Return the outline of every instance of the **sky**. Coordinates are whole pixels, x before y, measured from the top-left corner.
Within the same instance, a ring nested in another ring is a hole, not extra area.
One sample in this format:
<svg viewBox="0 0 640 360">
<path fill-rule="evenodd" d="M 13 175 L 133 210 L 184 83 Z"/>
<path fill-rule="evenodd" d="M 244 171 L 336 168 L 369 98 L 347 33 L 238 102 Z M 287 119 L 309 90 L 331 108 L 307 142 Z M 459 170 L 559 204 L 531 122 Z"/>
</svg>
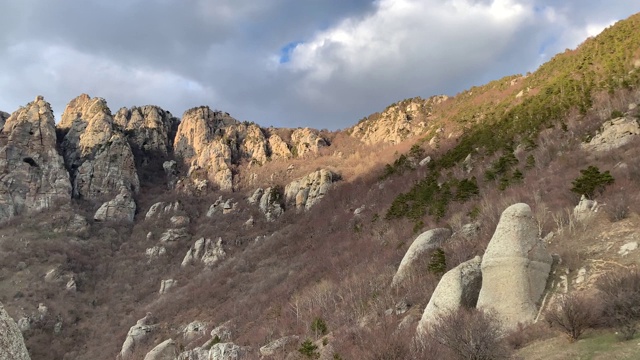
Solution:
<svg viewBox="0 0 640 360">
<path fill-rule="evenodd" d="M 439 94 L 453 95 L 471 87 L 508 75 L 532 71 L 555 54 L 576 46 L 616 22 L 640 11 L 640 2 L 626 0 L 217 0 L 0 0 L 0 110 L 11 113 L 41 94 L 50 102 L 58 119 L 68 101 L 83 93 L 104 98 L 114 113 L 120 108 L 156 104 L 179 117 L 189 108 L 204 105 L 228 112 L 239 121 L 252 121 L 264 126 L 340 129 L 354 125 L 358 120 L 399 100 L 416 96 L 427 97 Z"/>
</svg>

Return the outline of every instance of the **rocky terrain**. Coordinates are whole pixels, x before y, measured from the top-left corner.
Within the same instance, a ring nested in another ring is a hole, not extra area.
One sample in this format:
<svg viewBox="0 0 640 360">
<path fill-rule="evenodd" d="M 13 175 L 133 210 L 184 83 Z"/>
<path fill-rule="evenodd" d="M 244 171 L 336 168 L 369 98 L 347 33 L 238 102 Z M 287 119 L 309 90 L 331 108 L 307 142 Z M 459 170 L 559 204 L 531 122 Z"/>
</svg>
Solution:
<svg viewBox="0 0 640 360">
<path fill-rule="evenodd" d="M 156 105 L 124 108 L 113 114 L 105 99 L 84 94 L 70 101 L 59 120 L 41 95 L 11 114 L 1 113 L 0 252 L 0 358 L 21 359 L 330 359 L 382 359 L 539 358 L 531 348 L 560 337 L 549 316 L 570 296 L 597 296 L 602 279 L 621 270 L 632 274 L 639 260 L 640 140 L 640 56 L 640 17 L 636 15 L 589 39 L 577 49 L 559 55 L 532 74 L 510 76 L 453 96 L 406 99 L 367 117 L 346 131 L 264 128 L 205 105 L 187 110 L 179 119 Z M 446 337 L 449 323 L 467 327 L 456 335 L 482 336 L 484 357 L 471 357 Z M 587 337 L 614 333 L 615 323 L 588 327 Z M 555 351 L 578 349 L 565 341 Z"/>
</svg>

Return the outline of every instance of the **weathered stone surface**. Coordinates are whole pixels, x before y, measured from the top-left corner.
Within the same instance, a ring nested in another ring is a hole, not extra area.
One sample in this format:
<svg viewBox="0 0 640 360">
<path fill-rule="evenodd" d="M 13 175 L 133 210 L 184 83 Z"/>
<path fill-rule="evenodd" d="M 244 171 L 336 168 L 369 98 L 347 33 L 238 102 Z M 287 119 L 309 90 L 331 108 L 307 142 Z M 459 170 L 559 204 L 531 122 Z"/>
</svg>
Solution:
<svg viewBox="0 0 640 360">
<path fill-rule="evenodd" d="M 148 352 L 144 358 L 144 360 L 175 360 L 179 353 L 177 344 L 172 339 L 168 339 L 158 345 Z"/>
<path fill-rule="evenodd" d="M 309 174 L 302 178 L 293 181 L 285 187 L 285 200 L 286 204 L 294 206 L 299 209 L 303 209 L 307 210 L 324 197 L 334 182 L 339 180 L 340 176 L 333 172 L 325 169 L 322 169 Z"/>
<path fill-rule="evenodd" d="M 598 133 L 588 143 L 581 145 L 587 150 L 599 152 L 615 149 L 625 145 L 632 141 L 636 136 L 640 135 L 640 126 L 636 120 L 632 118 L 622 117 L 605 122 Z"/>
<path fill-rule="evenodd" d="M 244 134 L 241 145 L 241 155 L 247 158 L 254 163 L 261 165 L 267 163 L 267 141 L 261 128 L 254 124 L 252 124 L 246 127 L 246 134 Z M 245 129 L 240 128 L 238 133 Z"/>
<path fill-rule="evenodd" d="M 249 353 L 250 349 L 245 347 L 241 347 L 232 343 L 219 343 L 212 346 L 209 352 L 209 360 L 238 360 L 242 359 Z"/>
<path fill-rule="evenodd" d="M 232 152 L 225 136 L 225 127 L 239 123 L 228 114 L 217 111 L 213 111 L 208 107 L 199 107 L 186 111 L 178 128 L 174 143 L 174 154 L 182 159 L 189 168 L 188 176 L 203 176 L 224 190 L 231 190 L 233 186 L 231 167 Z"/>
<path fill-rule="evenodd" d="M 585 195 L 582 195 L 579 204 L 574 208 L 573 213 L 574 218 L 578 221 L 581 222 L 588 220 L 591 217 L 598 211 L 599 205 L 597 202 L 598 201 L 587 199 Z"/>
<path fill-rule="evenodd" d="M 203 322 L 199 321 L 194 321 L 189 324 L 182 330 L 183 338 L 188 342 L 190 342 L 203 337 L 206 333 L 207 328 L 207 324 Z"/>
<path fill-rule="evenodd" d="M 153 246 L 155 247 L 148 248 L 146 249 L 145 254 L 148 259 L 150 262 L 156 260 L 161 257 L 165 255 L 166 255 L 166 248 L 163 246 Z"/>
<path fill-rule="evenodd" d="M 552 258 L 545 248 L 544 244 L 538 237 L 538 231 L 535 220 L 528 204 L 519 203 L 511 206 L 503 212 L 494 234 L 484 254 L 481 267 L 482 271 L 482 286 L 478 300 L 477 307 L 494 311 L 506 329 L 512 329 L 519 323 L 527 323 L 533 321 L 537 312 L 537 304 L 543 294 L 552 264 Z"/>
<path fill-rule="evenodd" d="M 360 122 L 351 129 L 351 136 L 355 137 L 368 144 L 380 143 L 380 142 L 396 144 L 410 137 L 425 133 L 428 129 L 428 123 L 434 106 L 446 101 L 448 97 L 444 95 L 440 95 L 425 99 L 417 98 L 405 100 L 390 106 L 381 113 L 372 115 Z"/>
<path fill-rule="evenodd" d="M 284 213 L 281 202 L 282 195 L 278 189 L 274 187 L 270 187 L 265 190 L 261 188 L 256 189 L 248 199 L 247 199 L 250 204 L 257 204 L 260 210 L 265 216 L 268 221 L 274 221 Z"/>
<path fill-rule="evenodd" d="M 472 308 L 476 306 L 482 282 L 481 263 L 482 259 L 478 256 L 475 258 L 460 264 L 443 275 L 434 291 L 418 325 L 418 333 L 426 332 L 431 324 L 435 324 L 439 319 L 439 317 L 450 311 L 454 311 L 461 307 Z"/>
<path fill-rule="evenodd" d="M 168 214 L 173 214 L 181 209 L 181 205 L 179 201 L 173 202 L 158 202 L 152 205 L 146 213 L 145 218 L 147 220 L 161 217 Z"/>
<path fill-rule="evenodd" d="M 401 283 L 409 273 L 418 260 L 427 253 L 434 250 L 442 245 L 451 235 L 451 230 L 444 228 L 437 228 L 425 232 L 421 234 L 413 241 L 402 260 L 396 273 L 392 281 L 392 286 L 395 286 Z"/>
<path fill-rule="evenodd" d="M 177 167 L 177 161 L 173 160 L 163 162 L 163 169 L 165 173 L 166 181 L 168 189 L 174 189 L 177 183 L 178 179 L 178 175 L 179 173 Z"/>
<path fill-rule="evenodd" d="M 294 335 L 295 336 L 286 336 L 273 341 L 266 345 L 262 346 L 259 350 L 262 356 L 274 356 L 278 354 L 285 354 L 293 350 L 297 345 L 299 341 L 299 337 Z"/>
<path fill-rule="evenodd" d="M 23 360 L 29 360 L 30 357 L 25 346 L 23 337 L 21 332 L 14 320 L 7 314 L 1 302 L 0 305 L 0 359 Z"/>
<path fill-rule="evenodd" d="M 96 212 L 94 216 L 94 220 L 99 221 L 124 221 L 133 222 L 136 209 L 136 205 L 129 192 L 124 187 L 119 194 L 113 199 L 103 204 Z"/>
<path fill-rule="evenodd" d="M 295 129 L 291 135 L 291 144 L 293 148 L 298 157 L 304 157 L 304 155 L 310 152 L 312 153 L 316 153 L 322 148 L 328 146 L 327 141 L 318 135 L 317 131 L 309 128 Z"/>
<path fill-rule="evenodd" d="M 220 238 L 215 242 L 211 239 L 200 238 L 195 243 L 188 251 L 183 260 L 180 266 L 184 267 L 197 262 L 201 262 L 206 266 L 212 266 L 226 257 L 226 253 L 223 247 L 222 239 Z"/>
<path fill-rule="evenodd" d="M 4 126 L 6 121 L 10 116 L 10 114 L 2 111 L 0 111 L 0 132 Z"/>
<path fill-rule="evenodd" d="M 17 111 L 8 118 L 0 134 L 0 150 L 3 155 L 0 159 L 0 222 L 5 221 L 19 214 L 39 211 L 50 208 L 55 204 L 69 201 L 71 194 L 71 184 L 62 159 L 56 150 L 56 135 L 54 117 L 49 104 L 41 96 L 34 101 Z"/>
<path fill-rule="evenodd" d="M 114 122 L 124 131 L 139 164 L 143 166 L 149 165 L 150 161 L 166 158 L 172 151 L 172 146 L 179 122 L 171 113 L 156 106 L 147 105 L 142 107 L 121 108 L 114 117 Z"/>
<path fill-rule="evenodd" d="M 168 279 L 166 280 L 162 280 L 159 292 L 159 294 L 163 294 L 167 293 L 170 289 L 177 286 L 178 282 L 177 280 L 172 279 Z"/>
<path fill-rule="evenodd" d="M 100 98 L 91 98 L 84 93 L 71 101 L 67 106 L 58 125 L 58 129 L 63 137 L 61 147 L 65 163 L 71 174 L 71 180 L 74 196 L 92 199 L 99 199 L 117 195 L 122 187 L 133 193 L 137 193 L 139 189 L 139 181 L 131 148 L 123 133 L 114 127 L 113 119 L 105 100 Z"/>
<path fill-rule="evenodd" d="M 282 159 L 287 160 L 292 158 L 292 154 L 287 144 L 279 135 L 275 134 L 271 134 L 268 138 L 267 145 L 270 151 L 270 158 L 273 160 L 278 160 Z"/>
<path fill-rule="evenodd" d="M 153 319 L 151 314 L 147 313 L 145 317 L 137 321 L 136 325 L 132 326 L 128 332 L 127 336 L 124 342 L 119 356 L 121 360 L 126 360 L 131 359 L 137 345 L 146 339 L 154 331 L 157 326 L 153 324 Z"/>
<path fill-rule="evenodd" d="M 190 236 L 187 229 L 185 228 L 178 228 L 176 229 L 168 229 L 162 233 L 160 238 L 160 242 L 164 243 L 169 242 L 174 242 L 183 239 L 188 239 Z"/>
</svg>

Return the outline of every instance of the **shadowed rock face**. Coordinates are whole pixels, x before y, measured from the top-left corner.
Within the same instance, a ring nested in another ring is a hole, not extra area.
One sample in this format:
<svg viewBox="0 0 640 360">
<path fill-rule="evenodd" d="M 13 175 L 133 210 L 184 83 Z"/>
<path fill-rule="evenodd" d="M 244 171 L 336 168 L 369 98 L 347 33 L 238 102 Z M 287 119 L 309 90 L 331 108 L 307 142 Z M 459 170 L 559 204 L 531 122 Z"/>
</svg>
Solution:
<svg viewBox="0 0 640 360">
<path fill-rule="evenodd" d="M 287 204 L 295 206 L 295 208 L 307 210 L 323 198 L 334 183 L 340 179 L 339 175 L 329 170 L 323 169 L 309 174 L 302 178 L 293 181 L 285 187 L 285 201 Z"/>
<path fill-rule="evenodd" d="M 418 333 L 423 333 L 427 331 L 430 325 L 438 321 L 440 316 L 444 315 L 449 311 L 454 311 L 461 307 L 470 308 L 475 308 L 482 282 L 481 263 L 481 258 L 478 256 L 475 258 L 460 264 L 446 273 L 440 280 L 425 309 L 418 325 Z"/>
<path fill-rule="evenodd" d="M 61 149 L 65 162 L 71 176 L 74 196 L 90 199 L 111 198 L 119 194 L 122 187 L 126 188 L 130 193 L 137 193 L 140 186 L 132 151 L 124 134 L 114 126 L 113 117 L 103 98 L 91 98 L 84 93 L 67 104 L 57 131 L 62 138 Z"/>
<path fill-rule="evenodd" d="M 0 305 L 0 359 L 23 360 L 30 360 L 30 357 L 25 346 L 23 336 L 15 322 L 7 313 L 4 308 L 1 302 Z"/>
<path fill-rule="evenodd" d="M 42 210 L 52 207 L 55 203 L 69 201 L 71 193 L 71 187 L 68 174 L 64 166 L 62 158 L 56 150 L 56 135 L 54 117 L 49 104 L 41 96 L 34 101 L 17 111 L 6 120 L 0 136 L 0 184 L 0 222 L 19 214 Z"/>
<path fill-rule="evenodd" d="M 477 307 L 494 311 L 506 329 L 513 329 L 519 322 L 526 323 L 534 321 L 537 311 L 537 304 L 543 294 L 552 263 L 552 258 L 545 248 L 544 244 L 538 237 L 537 227 L 530 208 L 527 204 L 520 203 L 511 206 L 504 211 L 482 260 L 482 288 L 479 295 Z"/>
</svg>

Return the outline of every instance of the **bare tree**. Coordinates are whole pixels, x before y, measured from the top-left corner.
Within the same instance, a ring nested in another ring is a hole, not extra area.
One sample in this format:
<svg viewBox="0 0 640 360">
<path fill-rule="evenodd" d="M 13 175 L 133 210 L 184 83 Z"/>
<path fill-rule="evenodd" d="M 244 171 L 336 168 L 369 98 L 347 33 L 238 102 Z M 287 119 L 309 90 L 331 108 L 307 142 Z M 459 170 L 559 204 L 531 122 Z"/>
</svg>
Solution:
<svg viewBox="0 0 640 360">
<path fill-rule="evenodd" d="M 628 340 L 632 339 L 637 331 L 637 322 L 640 318 L 640 270 L 633 268 L 622 271 L 618 271 L 604 275 L 597 284 L 597 287 L 603 295 L 602 297 L 603 305 L 603 316 L 604 320 L 607 324 L 616 328 L 620 331 L 623 339 Z"/>
<path fill-rule="evenodd" d="M 583 333 L 587 329 L 594 326 L 597 322 L 597 303 L 592 299 L 576 293 L 561 295 L 557 302 L 555 307 L 549 310 L 546 314 L 546 320 L 553 326 L 558 328 L 567 335 L 572 342 L 578 339 Z"/>
</svg>

